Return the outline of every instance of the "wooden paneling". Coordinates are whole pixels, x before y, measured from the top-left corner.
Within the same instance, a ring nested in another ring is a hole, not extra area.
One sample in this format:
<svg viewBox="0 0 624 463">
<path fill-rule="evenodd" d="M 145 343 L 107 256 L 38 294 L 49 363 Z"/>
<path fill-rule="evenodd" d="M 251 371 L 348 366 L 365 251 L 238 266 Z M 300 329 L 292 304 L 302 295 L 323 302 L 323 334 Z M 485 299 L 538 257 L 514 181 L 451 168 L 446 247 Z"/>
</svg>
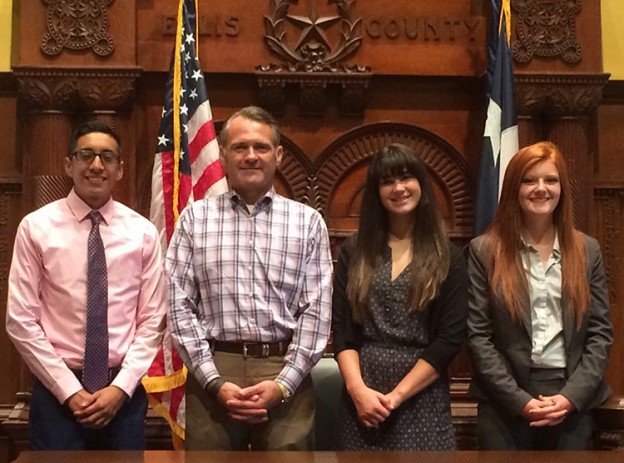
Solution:
<svg viewBox="0 0 624 463">
<path fill-rule="evenodd" d="M 622 335 L 624 328 L 624 242 L 623 238 L 624 228 L 624 133 L 621 126 L 624 119 L 624 82 L 614 82 L 607 85 L 604 99 L 597 112 L 596 119 L 596 136 L 598 140 L 596 154 L 594 161 L 595 181 L 595 205 L 593 209 L 591 233 L 600 240 L 604 256 L 606 272 L 610 290 L 611 315 L 615 333 L 615 338 L 610 357 L 607 373 L 608 382 L 620 396 L 624 396 L 624 339 Z"/>
<path fill-rule="evenodd" d="M 15 232 L 23 213 L 21 206 L 21 157 L 17 153 L 17 138 L 21 128 L 18 124 L 17 91 L 14 80 L 9 74 L 0 74 L 0 140 L 2 140 L 2 154 L 0 158 L 0 319 L 4 323 L 7 294 L 7 282 Z M 3 328 L 0 332 L 0 372 L 5 372 L 4 380 L 0 382 L 0 404 L 6 404 L 15 403 L 16 399 L 15 395 L 19 390 L 21 385 L 20 380 L 21 360 L 8 338 Z"/>
<path fill-rule="evenodd" d="M 215 72 L 245 73 L 254 71 L 255 66 L 280 62 L 279 56 L 268 49 L 263 40 L 267 32 L 268 17 L 280 22 L 275 28 L 285 34 L 283 41 L 289 50 L 295 50 L 300 36 L 307 28 L 287 18 L 294 16 L 312 17 L 311 8 L 316 7 L 319 18 L 336 18 L 319 27 L 330 45 L 337 45 L 343 32 L 352 40 L 361 39 L 361 45 L 348 59 L 349 63 L 369 66 L 377 73 L 399 75 L 479 75 L 485 67 L 486 2 L 482 0 L 446 0 L 442 2 L 399 2 L 392 0 L 363 1 L 307 2 L 229 0 L 225 2 L 202 2 L 201 25 L 201 50 L 200 59 L 204 67 Z M 138 64 L 148 71 L 162 71 L 168 69 L 173 40 L 172 29 L 175 25 L 176 3 L 166 0 L 139 1 L 137 5 L 138 30 L 137 37 Z M 282 3 L 280 14 L 272 14 L 268 4 Z"/>
<path fill-rule="evenodd" d="M 272 36 L 266 26 L 280 14 L 270 7 L 281 4 L 290 16 L 329 18 L 322 30 L 330 47 L 338 46 L 345 26 L 354 26 L 346 34 L 357 42 L 351 54 L 326 72 L 327 89 L 305 94 L 305 81 L 314 72 L 301 72 L 283 90 L 284 103 L 277 116 L 284 134 L 285 158 L 276 179 L 277 191 L 321 209 L 330 225 L 335 253 L 342 239 L 356 229 L 361 189 L 369 156 L 385 142 L 402 141 L 412 145 L 423 157 L 435 153 L 427 162 L 436 180 L 436 194 L 454 239 L 463 245 L 471 236 L 472 213 L 485 117 L 485 30 L 488 0 L 320 2 L 313 0 L 286 3 L 272 0 L 200 1 L 201 14 L 200 57 L 217 126 L 236 109 L 263 101 L 255 69 L 260 65 L 294 66 L 267 47 Z M 61 167 L 72 127 L 86 117 L 97 117 L 114 126 L 122 138 L 125 174 L 115 191 L 116 198 L 147 215 L 149 207 L 152 167 L 173 40 L 172 29 L 177 2 L 170 0 L 106 1 L 106 32 L 114 42 L 114 50 L 106 55 L 91 45 L 79 50 L 65 47 L 54 56 L 41 47 L 42 39 L 59 24 L 50 24 L 50 2 L 34 1 L 18 3 L 20 36 L 14 75 L 0 75 L 0 137 L 4 147 L 0 160 L 0 307 L 4 316 L 8 267 L 15 228 L 23 214 L 65 187 Z M 616 337 L 606 375 L 616 393 L 624 396 L 624 341 L 620 340 L 623 324 L 624 276 L 621 263 L 624 247 L 621 232 L 624 222 L 624 85 L 608 83 L 602 103 L 602 92 L 607 79 L 601 68 L 600 1 L 527 0 L 511 2 L 515 19 L 511 43 L 515 44 L 517 97 L 521 146 L 546 138 L 557 142 L 572 166 L 578 224 L 600 240 L 604 252 Z M 28 387 L 30 378 L 2 329 L 0 333 L 0 371 L 17 371 L 0 383 L 0 403 L 15 403 L 15 393 Z M 465 436 L 470 436 L 475 404 L 464 403 L 471 367 L 465 350 L 452 365 L 454 411 L 465 417 Z M 336 86 L 331 80 L 339 66 L 369 66 L 369 76 L 352 113 L 346 116 L 341 100 L 347 80 Z M 282 46 L 296 51 L 303 29 L 284 17 Z M 326 99 L 312 117 L 300 100 L 312 94 Z M 518 57 L 526 56 L 525 43 L 530 43 L 530 59 L 520 64 Z M 76 45 L 81 37 L 75 30 L 69 34 Z M 526 7 L 535 8 L 533 16 L 527 16 Z"/>
</svg>

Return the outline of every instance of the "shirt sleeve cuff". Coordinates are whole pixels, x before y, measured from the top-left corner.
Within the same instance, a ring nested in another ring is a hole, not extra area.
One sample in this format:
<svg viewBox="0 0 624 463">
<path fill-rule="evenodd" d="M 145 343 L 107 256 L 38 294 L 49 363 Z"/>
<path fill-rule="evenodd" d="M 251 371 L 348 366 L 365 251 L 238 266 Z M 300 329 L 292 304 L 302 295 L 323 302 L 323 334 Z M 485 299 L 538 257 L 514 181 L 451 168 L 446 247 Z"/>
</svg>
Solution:
<svg viewBox="0 0 624 463">
<path fill-rule="evenodd" d="M 301 374 L 297 368 L 292 365 L 285 365 L 275 380 L 279 383 L 283 384 L 293 395 L 294 393 L 304 379 L 304 375 Z"/>
<path fill-rule="evenodd" d="M 63 378 L 49 387 L 45 383 L 44 386 L 49 389 L 52 394 L 56 397 L 60 404 L 64 404 L 67 400 L 70 397 L 79 391 L 84 388 L 80 382 L 72 372 L 68 370 L 68 374 Z"/>
<path fill-rule="evenodd" d="M 216 378 L 220 377 L 220 375 L 212 361 L 208 361 L 198 365 L 193 373 L 198 382 L 201 384 L 204 389 L 207 387 L 208 383 Z"/>
<path fill-rule="evenodd" d="M 111 383 L 111 385 L 119 388 L 127 394 L 128 398 L 132 397 L 141 379 L 138 380 L 134 379 L 132 373 L 126 370 L 122 369 L 121 370 Z"/>
</svg>

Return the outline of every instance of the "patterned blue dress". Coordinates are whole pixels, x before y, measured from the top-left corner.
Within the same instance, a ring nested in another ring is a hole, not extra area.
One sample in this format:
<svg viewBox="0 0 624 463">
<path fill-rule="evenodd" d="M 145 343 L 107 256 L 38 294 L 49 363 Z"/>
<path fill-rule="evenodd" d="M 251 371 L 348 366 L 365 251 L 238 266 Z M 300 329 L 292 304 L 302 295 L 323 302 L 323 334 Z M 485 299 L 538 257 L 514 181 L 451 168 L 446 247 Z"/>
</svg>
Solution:
<svg viewBox="0 0 624 463">
<path fill-rule="evenodd" d="M 395 280 L 391 280 L 392 263 L 390 249 L 373 275 L 369 313 L 362 326 L 363 342 L 359 351 L 360 365 L 363 380 L 369 387 L 388 394 L 415 365 L 423 350 L 430 342 L 429 317 L 428 310 L 409 313 L 407 301 L 412 270 L 408 266 Z M 448 380 L 444 375 L 422 391 L 406 401 L 390 414 L 389 418 L 374 429 L 365 428 L 359 421 L 354 403 L 344 389 L 339 412 L 339 436 L 341 448 L 349 450 L 453 450 L 456 446 L 451 416 L 451 406 Z"/>
</svg>

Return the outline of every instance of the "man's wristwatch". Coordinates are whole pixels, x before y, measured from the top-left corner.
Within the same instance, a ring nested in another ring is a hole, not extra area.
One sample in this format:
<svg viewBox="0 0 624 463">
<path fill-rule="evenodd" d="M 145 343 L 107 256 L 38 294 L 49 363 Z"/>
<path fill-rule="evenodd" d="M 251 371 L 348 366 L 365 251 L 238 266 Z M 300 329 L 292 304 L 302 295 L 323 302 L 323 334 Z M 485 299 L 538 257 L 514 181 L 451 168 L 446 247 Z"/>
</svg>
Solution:
<svg viewBox="0 0 624 463">
<path fill-rule="evenodd" d="M 282 396 L 281 403 L 285 403 L 289 401 L 291 397 L 291 393 L 289 389 L 281 383 L 276 381 L 277 384 Z"/>
</svg>

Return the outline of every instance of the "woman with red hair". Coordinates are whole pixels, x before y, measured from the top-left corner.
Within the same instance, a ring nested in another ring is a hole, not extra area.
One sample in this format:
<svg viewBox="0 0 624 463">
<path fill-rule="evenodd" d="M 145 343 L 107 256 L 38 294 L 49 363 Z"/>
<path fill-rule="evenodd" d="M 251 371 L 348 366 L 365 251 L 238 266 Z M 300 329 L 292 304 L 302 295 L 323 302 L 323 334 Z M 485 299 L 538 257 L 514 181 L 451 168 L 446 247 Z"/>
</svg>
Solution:
<svg viewBox="0 0 624 463">
<path fill-rule="evenodd" d="M 470 280 L 469 294 L 468 341 L 475 369 L 470 391 L 479 402 L 478 417 L 479 442 L 482 449 L 587 449 L 590 445 L 593 425 L 591 411 L 609 397 L 610 390 L 603 377 L 613 336 L 609 312 L 608 294 L 598 241 L 575 229 L 570 182 L 564 158 L 556 146 L 548 142 L 541 142 L 521 149 L 511 160 L 506 171 L 498 209 L 489 230 L 471 242 L 468 269 Z"/>
</svg>

